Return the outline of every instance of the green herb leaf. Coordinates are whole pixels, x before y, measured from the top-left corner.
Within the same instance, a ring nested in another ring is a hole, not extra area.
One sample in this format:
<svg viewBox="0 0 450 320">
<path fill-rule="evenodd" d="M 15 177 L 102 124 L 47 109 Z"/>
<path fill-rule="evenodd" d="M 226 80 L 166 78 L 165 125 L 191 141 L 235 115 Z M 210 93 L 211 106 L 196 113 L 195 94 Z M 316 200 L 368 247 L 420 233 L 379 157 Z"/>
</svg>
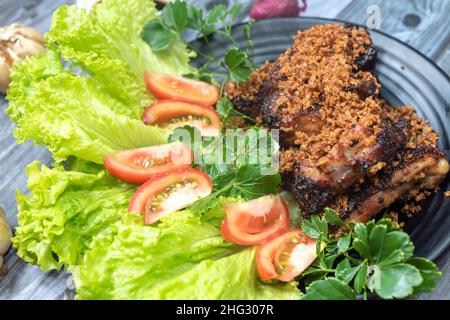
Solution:
<svg viewBox="0 0 450 320">
<path fill-rule="evenodd" d="M 337 265 L 335 273 L 337 278 L 347 284 L 350 283 L 355 276 L 358 272 L 360 268 L 360 266 L 358 266 L 352 267 L 348 258 L 346 258 L 343 260 Z"/>
<path fill-rule="evenodd" d="M 196 6 L 191 5 L 189 6 L 188 7 L 188 18 L 187 27 L 194 30 L 200 31 L 202 29 L 203 19 L 203 13 L 202 9 Z"/>
<path fill-rule="evenodd" d="M 250 19 L 246 25 L 245 25 L 243 29 L 244 35 L 247 41 L 247 46 L 251 49 L 253 49 L 254 45 L 251 34 L 251 29 L 255 21 L 256 20 Z"/>
<path fill-rule="evenodd" d="M 351 236 L 350 234 L 346 234 L 348 235 L 341 236 L 338 241 L 337 244 L 338 252 L 341 253 L 342 253 L 348 250 L 349 247 L 351 242 Z"/>
<path fill-rule="evenodd" d="M 161 12 L 161 17 L 163 22 L 167 27 L 172 29 L 178 33 L 180 33 L 186 28 L 188 21 L 188 11 L 187 6 L 185 1 L 179 0 L 175 0 L 170 2 L 165 6 Z"/>
<path fill-rule="evenodd" d="M 332 254 L 324 257 L 323 260 L 325 264 L 325 265 L 328 269 L 332 269 L 335 261 L 339 254 Z"/>
<path fill-rule="evenodd" d="M 233 110 L 233 105 L 231 101 L 227 98 L 226 97 L 222 97 L 215 106 L 221 120 L 224 125 L 229 121 L 231 114 Z"/>
<path fill-rule="evenodd" d="M 235 4 L 228 10 L 227 15 L 228 16 L 230 20 L 229 23 L 232 23 L 234 19 L 237 15 L 242 10 L 243 6 L 243 4 L 238 3 L 236 4 Z"/>
<path fill-rule="evenodd" d="M 165 27 L 160 21 L 156 20 L 152 20 L 146 24 L 143 29 L 142 33 L 142 37 L 144 41 L 148 43 L 153 50 L 157 52 L 167 49 L 177 38 L 177 35 Z"/>
<path fill-rule="evenodd" d="M 318 238 L 327 239 L 328 235 L 328 227 L 326 221 L 320 218 L 320 216 L 316 215 L 312 215 L 310 219 L 311 220 L 303 220 L 302 223 L 302 231 L 310 237 L 314 239 L 320 239 Z"/>
<path fill-rule="evenodd" d="M 209 11 L 207 16 L 203 24 L 202 33 L 207 36 L 217 30 L 216 26 L 220 21 L 226 14 L 226 8 L 224 5 L 220 4 L 216 5 Z"/>
<path fill-rule="evenodd" d="M 379 261 L 378 265 L 386 265 L 404 261 L 412 257 L 414 250 L 414 246 L 410 239 L 408 234 L 402 231 L 391 231 L 386 235 L 385 242 L 380 255 Z"/>
<path fill-rule="evenodd" d="M 377 293 L 382 299 L 404 298 L 412 294 L 414 287 L 419 286 L 423 281 L 421 274 L 418 269 L 411 265 L 404 263 L 398 263 L 398 264 L 383 266 L 382 267 L 376 266 L 372 267 L 372 273 L 368 279 L 367 285 L 370 290 Z"/>
<path fill-rule="evenodd" d="M 372 230 L 370 233 L 369 238 L 369 257 L 372 263 L 378 263 L 380 260 L 381 255 L 384 248 L 385 243 L 385 239 L 387 231 L 387 227 L 384 225 L 376 225 Z"/>
<path fill-rule="evenodd" d="M 228 70 L 229 74 L 231 80 L 237 82 L 242 82 L 246 80 L 249 76 L 251 72 L 251 67 L 249 63 L 249 59 L 247 54 L 245 52 L 241 51 L 237 48 L 230 48 L 225 55 L 224 60 L 221 61 L 220 65 Z"/>
<path fill-rule="evenodd" d="M 269 131 L 257 128 L 252 128 L 245 131 L 243 130 L 227 131 L 226 134 L 214 138 L 206 139 L 202 142 L 201 161 L 197 163 L 211 178 L 213 182 L 213 194 L 206 198 L 201 199 L 191 207 L 191 210 L 201 214 L 201 210 L 209 206 L 208 202 L 214 202 L 218 196 L 236 197 L 240 197 L 247 200 L 278 192 L 278 188 L 281 178 L 279 174 L 271 160 L 272 155 L 278 148 Z"/>
<path fill-rule="evenodd" d="M 305 300 L 356 300 L 356 295 L 353 289 L 349 287 L 346 283 L 335 278 L 327 278 L 323 280 L 319 280 L 312 282 L 310 286 L 306 290 L 306 294 L 300 299 Z"/>
<path fill-rule="evenodd" d="M 248 164 L 239 168 L 235 180 L 233 180 L 235 184 L 230 195 L 240 195 L 246 198 L 251 199 L 260 197 L 272 193 L 276 193 L 278 186 L 281 181 L 281 176 L 277 173 L 273 175 L 265 175 L 261 173 L 261 167 L 254 165 Z"/>
<path fill-rule="evenodd" d="M 368 267 L 368 263 L 366 259 L 361 265 L 360 264 L 359 270 L 354 280 L 354 288 L 358 294 L 361 293 L 366 286 L 367 276 Z"/>
<path fill-rule="evenodd" d="M 337 226 L 343 226 L 344 224 L 344 222 L 339 216 L 336 212 L 336 211 L 330 208 L 325 208 L 324 211 L 324 215 L 327 222 L 329 224 Z"/>
<path fill-rule="evenodd" d="M 357 223 L 354 228 L 354 232 L 353 236 L 354 238 L 353 242 L 353 246 L 358 253 L 363 257 L 367 259 L 368 257 L 369 259 L 369 248 L 367 230 L 365 225 L 361 223 Z"/>
<path fill-rule="evenodd" d="M 412 265 L 418 269 L 423 279 L 422 283 L 414 288 L 413 294 L 416 294 L 420 292 L 431 292 L 436 285 L 437 281 L 442 275 L 442 274 L 437 267 L 433 262 L 427 259 L 420 257 L 414 257 L 408 260 L 408 264 Z"/>
</svg>

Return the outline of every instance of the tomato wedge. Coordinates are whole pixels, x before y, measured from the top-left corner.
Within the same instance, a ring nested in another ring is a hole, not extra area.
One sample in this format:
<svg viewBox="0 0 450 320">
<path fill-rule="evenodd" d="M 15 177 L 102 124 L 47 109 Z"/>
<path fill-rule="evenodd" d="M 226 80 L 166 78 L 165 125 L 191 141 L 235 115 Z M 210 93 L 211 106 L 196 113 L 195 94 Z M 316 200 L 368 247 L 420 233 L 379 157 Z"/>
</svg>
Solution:
<svg viewBox="0 0 450 320">
<path fill-rule="evenodd" d="M 169 144 L 142 148 L 124 151 L 109 155 L 104 157 L 104 165 L 108 172 L 115 177 L 121 180 L 133 183 L 143 183 L 151 179 L 161 175 L 166 174 L 174 170 L 187 167 L 193 162 L 193 152 L 188 146 L 179 142 L 174 142 Z"/>
<path fill-rule="evenodd" d="M 166 100 L 161 100 L 148 106 L 143 115 L 143 122 L 148 125 L 151 124 L 155 124 L 163 128 L 173 129 L 187 125 L 195 127 L 205 136 L 215 136 L 219 135 L 221 127 L 221 121 L 216 111 L 211 107 L 207 107 L 178 101 Z"/>
<path fill-rule="evenodd" d="M 150 180 L 137 189 L 129 204 L 128 211 L 145 214 L 145 224 L 151 224 L 155 222 L 165 215 L 184 208 L 201 198 L 208 196 L 212 191 L 212 183 L 210 178 L 203 171 L 188 167 L 154 179 Z"/>
<path fill-rule="evenodd" d="M 244 245 L 254 245 L 262 243 L 266 239 L 276 234 L 283 233 L 289 229 L 290 219 L 288 208 L 281 196 L 269 195 L 243 203 L 228 204 L 224 206 L 226 214 L 226 217 L 222 223 L 221 232 L 223 238 L 237 244 Z"/>
<path fill-rule="evenodd" d="M 315 240 L 302 233 L 301 229 L 295 229 L 269 239 L 264 243 L 258 247 L 256 255 L 256 263 L 258 272 L 261 280 L 265 281 L 273 279 L 288 282 L 292 280 L 303 272 L 308 266 L 312 264 L 317 257 Z"/>
<path fill-rule="evenodd" d="M 217 103 L 219 99 L 219 92 L 218 88 L 205 82 L 164 74 L 153 74 L 145 70 L 145 81 L 148 89 L 157 99 L 171 99 L 206 106 L 211 106 Z"/>
</svg>

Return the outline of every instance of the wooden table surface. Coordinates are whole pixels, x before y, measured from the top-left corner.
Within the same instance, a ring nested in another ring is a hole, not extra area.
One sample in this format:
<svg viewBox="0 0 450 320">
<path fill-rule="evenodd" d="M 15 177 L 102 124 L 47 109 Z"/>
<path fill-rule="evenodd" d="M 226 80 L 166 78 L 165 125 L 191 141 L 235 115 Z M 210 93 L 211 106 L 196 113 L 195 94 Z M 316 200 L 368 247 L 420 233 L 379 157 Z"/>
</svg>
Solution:
<svg viewBox="0 0 450 320">
<path fill-rule="evenodd" d="M 366 25 L 373 15 L 373 9 L 380 11 L 380 30 L 411 45 L 436 62 L 446 73 L 450 75 L 450 20 L 448 16 L 450 5 L 450 0 L 399 0 L 395 1 L 375 0 L 308 0 L 308 10 L 301 15 L 341 19 Z M 35 146 L 30 142 L 17 146 L 12 136 L 13 125 L 5 114 L 6 102 L 2 96 L 0 102 L 0 177 L 0 206 L 4 208 L 10 222 L 13 226 L 17 225 L 15 194 L 16 189 L 26 190 L 26 177 L 24 171 L 26 165 L 33 160 L 39 160 L 45 164 L 51 164 L 51 156 L 45 148 Z M 38 267 L 29 265 L 17 257 L 15 250 L 11 249 L 7 254 L 5 262 L 10 271 L 6 276 L 0 278 L 0 299 L 63 299 L 67 297 L 67 280 L 70 276 L 62 271 L 41 272 Z M 43 32 L 48 30 L 52 13 L 59 5 L 66 3 L 72 4 L 76 0 L 0 0 L 0 26 L 15 22 L 23 23 L 34 27 Z M 436 261 L 444 274 L 437 287 L 432 293 L 422 294 L 419 299 L 450 299 L 450 248 Z M 233 1 L 221 0 L 204 1 L 193 1 L 206 9 L 217 3 L 233 4 Z M 250 9 L 249 1 L 238 0 L 246 4 L 246 12 Z M 242 13 L 240 19 L 246 19 L 246 13 Z"/>
</svg>

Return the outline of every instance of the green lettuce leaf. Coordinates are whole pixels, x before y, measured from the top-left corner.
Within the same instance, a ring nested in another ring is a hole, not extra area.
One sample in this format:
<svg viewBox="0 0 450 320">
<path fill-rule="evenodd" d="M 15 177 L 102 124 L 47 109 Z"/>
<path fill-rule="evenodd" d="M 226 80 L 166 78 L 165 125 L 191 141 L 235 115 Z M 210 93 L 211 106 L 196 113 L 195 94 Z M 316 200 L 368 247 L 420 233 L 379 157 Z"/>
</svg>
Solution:
<svg viewBox="0 0 450 320">
<path fill-rule="evenodd" d="M 118 97 L 131 96 L 141 100 L 138 104 L 143 108 L 148 104 L 150 96 L 144 85 L 144 70 L 180 75 L 190 73 L 194 70 L 188 63 L 192 53 L 188 52 L 185 45 L 182 41 L 176 41 L 168 48 L 160 52 L 154 52 L 147 43 L 142 40 L 141 33 L 146 23 L 153 19 L 158 19 L 157 12 L 153 1 L 149 0 L 105 0 L 88 12 L 75 6 L 62 6 L 54 13 L 51 30 L 46 35 L 47 43 L 56 44 L 63 58 L 81 66 L 97 79 L 100 85 L 114 92 Z"/>
<path fill-rule="evenodd" d="M 193 73 L 193 68 L 188 65 L 190 54 L 181 40 L 177 40 L 166 51 L 155 53 L 141 38 L 142 27 L 151 19 L 159 19 L 153 1 L 147 0 L 105 0 L 89 12 L 76 6 L 62 6 L 54 13 L 51 30 L 46 34 L 49 50 L 46 54 L 29 58 L 15 66 L 7 98 L 10 103 L 7 112 L 16 125 L 15 136 L 19 144 L 30 139 L 41 145 L 45 145 L 53 154 L 56 162 L 63 161 L 72 155 L 89 161 L 101 163 L 104 155 L 117 151 L 165 143 L 169 131 L 143 125 L 141 118 L 143 110 L 153 98 L 146 89 L 144 83 L 144 70 L 174 74 Z"/>
<path fill-rule="evenodd" d="M 102 163 L 104 155 L 123 150 L 165 143 L 168 131 L 152 126 L 147 126 L 140 120 L 131 118 L 127 106 L 102 91 L 91 78 L 77 76 L 68 71 L 62 71 L 58 74 L 54 71 L 51 76 L 39 78 L 40 75 L 26 73 L 27 68 L 21 64 L 15 72 L 16 77 L 9 94 L 10 105 L 7 111 L 16 123 L 14 135 L 20 144 L 29 139 L 34 140 L 36 144 L 45 145 L 52 153 L 56 162 L 63 161 L 72 155 L 80 158 L 98 163 Z M 25 64 L 42 64 L 49 65 L 55 55 L 51 51 L 45 56 L 32 58 L 27 60 Z M 55 66 L 52 70 L 57 70 Z"/>
<path fill-rule="evenodd" d="M 219 212 L 205 215 L 206 220 L 193 214 L 188 210 L 171 214 L 156 227 L 143 225 L 127 221 L 117 221 L 105 232 L 97 236 L 86 253 L 83 264 L 69 268 L 74 275 L 77 292 L 76 299 L 296 299 L 300 296 L 295 282 L 284 284 L 264 284 L 259 281 L 255 264 L 255 249 L 236 246 L 221 238 L 219 217 L 222 210 L 222 204 L 213 209 Z"/>
<path fill-rule="evenodd" d="M 51 169 L 45 166 L 40 169 L 40 162 L 34 162 L 27 167 L 28 185 L 32 195 L 24 196 L 19 190 L 17 194 L 19 225 L 16 229 L 16 234 L 13 240 L 13 244 L 18 250 L 18 255 L 28 262 L 39 265 L 43 270 L 58 269 L 63 265 L 71 265 L 81 263 L 83 254 L 95 235 L 106 229 L 124 215 L 130 215 L 127 211 L 127 205 L 135 190 L 136 187 L 119 181 L 106 174 L 105 170 L 99 170 L 99 165 L 78 162 L 77 167 L 89 168 L 94 173 L 85 173 L 77 171 L 66 171 L 61 167 Z"/>
</svg>

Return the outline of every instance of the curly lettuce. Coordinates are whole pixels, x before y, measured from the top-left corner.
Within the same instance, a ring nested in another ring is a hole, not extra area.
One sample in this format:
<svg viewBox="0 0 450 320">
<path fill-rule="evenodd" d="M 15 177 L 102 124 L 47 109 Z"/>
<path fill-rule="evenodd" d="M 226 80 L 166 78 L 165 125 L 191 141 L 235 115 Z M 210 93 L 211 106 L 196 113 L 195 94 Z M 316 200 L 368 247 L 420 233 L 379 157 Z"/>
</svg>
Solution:
<svg viewBox="0 0 450 320">
<path fill-rule="evenodd" d="M 17 191 L 18 215 L 18 226 L 12 242 L 18 251 L 18 255 L 28 262 L 39 265 L 42 270 L 59 269 L 63 266 L 75 265 L 81 262 L 84 253 L 95 236 L 117 221 L 124 215 L 128 215 L 127 205 L 135 190 L 135 186 L 121 182 L 108 175 L 100 166 L 90 163 L 79 164 L 74 166 L 75 170 L 91 171 L 87 173 L 76 171 L 68 171 L 61 167 L 51 169 L 45 166 L 40 167 L 40 162 L 34 162 L 27 167 L 28 183 L 31 195 L 26 196 Z"/>
<path fill-rule="evenodd" d="M 9 105 L 7 112 L 16 125 L 14 135 L 19 143 L 29 140 L 34 140 L 36 144 L 45 145 L 52 153 L 56 162 L 64 161 L 71 155 L 90 161 L 101 163 L 104 155 L 123 150 L 165 143 L 169 131 L 154 127 L 144 125 L 141 120 L 142 111 L 153 99 L 144 84 L 144 70 L 174 74 L 182 74 L 192 72 L 192 67 L 188 65 L 190 54 L 182 42 L 177 41 L 165 51 L 156 53 L 142 40 L 140 34 L 143 27 L 149 20 L 159 19 L 153 2 L 148 0 L 105 0 L 89 12 L 74 6 L 62 6 L 55 12 L 50 31 L 46 34 L 49 50 L 45 55 L 29 58 L 15 66 L 8 95 Z"/>
<path fill-rule="evenodd" d="M 223 199 L 220 205 L 215 206 L 205 217 L 199 217 L 187 210 L 169 215 L 158 227 L 151 227 L 133 222 L 117 221 L 105 232 L 97 236 L 86 253 L 82 264 L 68 269 L 73 272 L 77 291 L 76 299 L 257 299 L 298 299 L 300 295 L 295 282 L 288 283 L 266 284 L 259 281 L 255 263 L 255 249 L 237 246 L 221 238 L 219 216 L 223 216 Z"/>
</svg>

